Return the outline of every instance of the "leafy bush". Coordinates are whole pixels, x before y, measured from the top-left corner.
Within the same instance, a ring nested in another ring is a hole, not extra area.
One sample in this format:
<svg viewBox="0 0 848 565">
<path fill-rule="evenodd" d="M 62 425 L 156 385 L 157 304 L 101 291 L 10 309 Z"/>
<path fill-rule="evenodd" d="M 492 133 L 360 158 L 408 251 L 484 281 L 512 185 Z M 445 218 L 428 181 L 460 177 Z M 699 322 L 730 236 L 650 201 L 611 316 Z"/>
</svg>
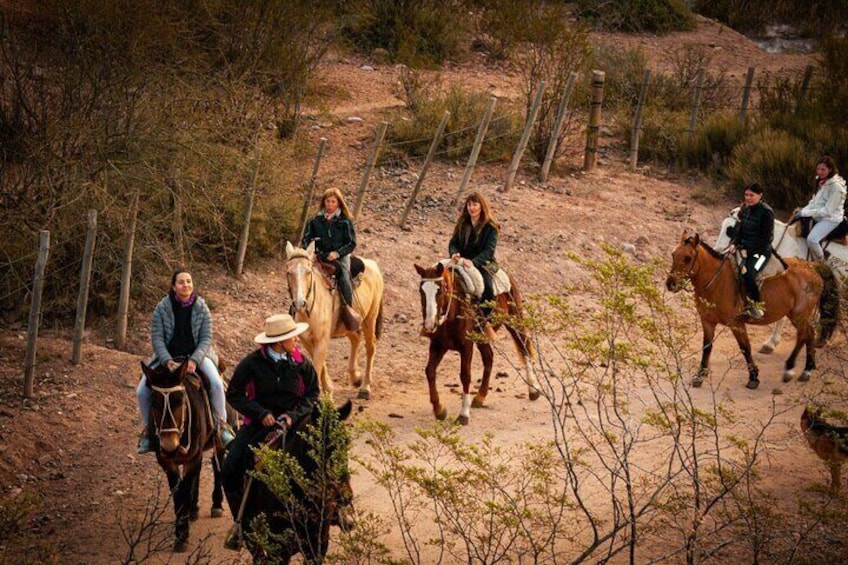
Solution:
<svg viewBox="0 0 848 565">
<path fill-rule="evenodd" d="M 638 0 L 620 1 L 599 0 L 577 0 L 577 13 L 579 17 L 593 22 L 595 26 L 603 29 L 626 32 L 638 32 L 665 33 L 676 31 L 692 29 L 694 23 L 691 12 L 683 0 Z"/>
<path fill-rule="evenodd" d="M 807 34 L 815 36 L 826 35 L 848 27 L 848 14 L 842 0 L 817 0 L 802 2 L 791 0 L 696 0 L 693 7 L 694 11 L 719 21 L 739 31 L 762 31 L 768 24 L 779 23 L 787 23 Z"/>
<path fill-rule="evenodd" d="M 640 49 L 625 50 L 606 44 L 601 44 L 595 48 L 590 65 L 594 69 L 602 70 L 605 74 L 604 97 L 604 108 L 630 108 L 636 106 L 645 69 L 648 65 L 647 55 Z M 590 86 L 587 81 L 581 81 L 581 87 L 578 99 L 588 100 Z"/>
<path fill-rule="evenodd" d="M 458 54 L 466 25 L 462 0 L 355 0 L 346 7 L 347 18 L 342 30 L 344 36 L 360 49 L 369 52 L 376 48 L 386 49 L 393 60 L 405 63 L 411 66 L 430 66 L 440 63 Z"/>
<path fill-rule="evenodd" d="M 821 61 L 820 70 L 823 75 L 820 80 L 820 95 L 819 102 L 825 110 L 831 124 L 842 127 L 848 127 L 848 37 L 829 39 L 823 43 L 821 51 Z"/>
<path fill-rule="evenodd" d="M 813 165 L 802 141 L 786 132 L 766 127 L 751 135 L 734 149 L 728 171 L 732 188 L 738 190 L 753 182 L 757 182 L 766 188 L 768 201 L 776 208 L 791 209 L 806 202 L 809 195 L 807 189 Z"/>
<path fill-rule="evenodd" d="M 674 163 L 680 154 L 682 145 L 685 141 L 686 131 L 689 115 L 686 111 L 673 111 L 657 106 L 646 106 L 643 111 L 641 124 L 642 128 L 639 147 L 639 158 L 664 163 Z M 621 130 L 626 132 L 627 143 L 632 144 L 632 116 L 622 116 L 620 123 Z"/>
<path fill-rule="evenodd" d="M 735 113 L 720 113 L 712 115 L 703 125 L 697 126 L 692 136 L 681 146 L 681 156 L 684 166 L 697 168 L 703 171 L 720 175 L 724 175 L 724 168 L 736 146 L 745 138 L 746 132 L 744 124 L 740 121 Z"/>
</svg>

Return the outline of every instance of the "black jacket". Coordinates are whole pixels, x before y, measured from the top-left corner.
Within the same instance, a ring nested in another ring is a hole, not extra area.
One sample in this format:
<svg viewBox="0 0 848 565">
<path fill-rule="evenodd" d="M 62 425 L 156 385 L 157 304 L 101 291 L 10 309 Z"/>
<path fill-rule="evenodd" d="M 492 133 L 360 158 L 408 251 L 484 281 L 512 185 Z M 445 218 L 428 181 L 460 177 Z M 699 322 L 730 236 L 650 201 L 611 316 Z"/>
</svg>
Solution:
<svg viewBox="0 0 848 565">
<path fill-rule="evenodd" d="M 463 225 L 459 231 L 455 231 L 448 245 L 449 256 L 459 253 L 461 257 L 471 260 L 476 267 L 482 270 L 482 266 L 487 266 L 492 272 L 497 271 L 497 265 L 495 257 L 495 252 L 498 240 L 498 231 L 491 223 L 487 223 L 478 233 L 474 231 L 471 225 Z"/>
<path fill-rule="evenodd" d="M 337 252 L 340 258 L 353 252 L 356 246 L 356 237 L 352 220 L 342 214 L 331 219 L 327 220 L 323 212 L 320 212 L 307 223 L 301 247 L 306 248 L 311 242 L 315 240 L 316 250 L 321 260 L 326 260 L 329 253 L 333 251 Z"/>
<path fill-rule="evenodd" d="M 238 365 L 229 384 L 226 396 L 227 401 L 234 409 L 254 422 L 260 422 L 269 412 L 276 418 L 285 413 L 295 422 L 310 413 L 319 400 L 320 392 L 317 375 L 312 363 L 306 358 L 301 364 L 287 359 L 277 362 L 269 358 L 263 347 L 247 355 Z M 253 399 L 247 397 L 247 385 L 253 383 Z"/>
<path fill-rule="evenodd" d="M 743 206 L 739 213 L 740 221 L 733 243 L 740 249 L 744 249 L 752 254 L 771 255 L 774 226 L 774 210 L 766 203 L 762 201 L 753 206 Z"/>
</svg>

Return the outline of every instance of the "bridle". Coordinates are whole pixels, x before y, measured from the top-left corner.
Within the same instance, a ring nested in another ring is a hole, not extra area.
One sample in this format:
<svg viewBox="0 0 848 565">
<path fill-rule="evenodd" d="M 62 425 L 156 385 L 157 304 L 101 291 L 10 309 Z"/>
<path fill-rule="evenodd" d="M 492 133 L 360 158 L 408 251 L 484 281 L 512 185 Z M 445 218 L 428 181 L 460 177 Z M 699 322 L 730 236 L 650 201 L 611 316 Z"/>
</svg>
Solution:
<svg viewBox="0 0 848 565">
<path fill-rule="evenodd" d="M 708 290 L 717 279 L 727 261 L 729 255 L 725 254 L 722 258 L 718 267 L 713 275 L 704 287 L 701 288 L 699 292 L 704 292 Z M 694 247 L 695 251 L 694 257 L 690 264 L 689 268 L 683 277 L 692 280 L 692 275 L 694 268 L 699 256 L 698 249 L 702 243 L 699 242 L 697 246 Z M 693 288 L 694 286 L 694 280 L 693 282 Z"/>
<path fill-rule="evenodd" d="M 450 277 L 450 284 L 446 290 L 448 298 L 443 313 L 439 316 L 438 303 L 438 292 L 436 297 L 437 315 L 436 328 L 440 327 L 447 319 L 449 315 L 454 297 L 453 286 L 453 277 Z M 428 282 L 432 282 L 440 288 L 445 281 L 445 277 L 438 277 L 436 278 L 426 278 L 421 280 L 421 284 Z"/>
<path fill-rule="evenodd" d="M 180 438 L 179 450 L 183 453 L 187 453 L 191 448 L 191 434 L 185 434 L 187 437 L 187 442 L 185 446 L 182 445 L 182 440 L 186 427 L 186 419 L 188 422 L 188 428 L 191 429 L 191 420 L 192 416 L 187 393 L 184 383 L 171 387 L 160 387 L 151 385 L 151 389 L 164 397 L 164 406 L 158 429 L 159 434 L 170 432 L 177 432 Z M 182 403 L 183 413 L 188 415 L 181 420 L 179 427 L 176 427 L 177 419 L 171 406 L 170 399 L 170 393 L 182 392 Z M 164 428 L 166 420 L 169 416 L 174 427 L 168 428 Z"/>
<path fill-rule="evenodd" d="M 289 259 L 290 262 L 299 259 L 301 259 L 309 262 L 309 266 L 308 270 L 310 277 L 310 284 L 306 295 L 304 298 L 306 315 L 311 317 L 311 312 L 314 307 L 315 285 L 314 260 L 313 262 L 307 257 L 301 257 L 299 256 Z M 289 291 L 290 297 L 294 302 L 294 296 L 292 296 L 292 286 L 289 284 Z"/>
</svg>

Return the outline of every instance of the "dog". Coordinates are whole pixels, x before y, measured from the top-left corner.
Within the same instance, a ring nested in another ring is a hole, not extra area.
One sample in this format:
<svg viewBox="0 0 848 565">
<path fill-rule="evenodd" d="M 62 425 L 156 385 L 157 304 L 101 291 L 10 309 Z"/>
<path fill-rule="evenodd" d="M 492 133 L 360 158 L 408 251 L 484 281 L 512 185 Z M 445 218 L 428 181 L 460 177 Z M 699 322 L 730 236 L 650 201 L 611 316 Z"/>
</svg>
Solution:
<svg viewBox="0 0 848 565">
<path fill-rule="evenodd" d="M 821 416 L 822 408 L 812 410 L 806 406 L 800 421 L 801 428 L 810 446 L 829 468 L 831 473 L 831 491 L 838 494 L 841 487 L 841 467 L 848 457 L 848 426 L 837 426 L 827 423 Z"/>
</svg>

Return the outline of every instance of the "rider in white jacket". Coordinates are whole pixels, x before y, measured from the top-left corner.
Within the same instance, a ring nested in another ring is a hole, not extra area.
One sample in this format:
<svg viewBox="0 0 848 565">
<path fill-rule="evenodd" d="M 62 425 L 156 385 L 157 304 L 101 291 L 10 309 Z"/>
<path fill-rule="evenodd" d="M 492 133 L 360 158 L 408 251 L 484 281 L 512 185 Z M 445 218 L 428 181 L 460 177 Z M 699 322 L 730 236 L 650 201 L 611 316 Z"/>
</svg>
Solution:
<svg viewBox="0 0 848 565">
<path fill-rule="evenodd" d="M 793 219 L 804 217 L 812 218 L 815 222 L 807 238 L 807 244 L 815 259 L 824 260 L 824 253 L 820 242 L 834 229 L 842 222 L 844 215 L 844 206 L 846 199 L 846 181 L 838 175 L 835 163 L 830 156 L 825 156 L 816 164 L 816 178 L 818 186 L 818 190 L 808 204 L 800 210 L 796 211 Z"/>
</svg>

